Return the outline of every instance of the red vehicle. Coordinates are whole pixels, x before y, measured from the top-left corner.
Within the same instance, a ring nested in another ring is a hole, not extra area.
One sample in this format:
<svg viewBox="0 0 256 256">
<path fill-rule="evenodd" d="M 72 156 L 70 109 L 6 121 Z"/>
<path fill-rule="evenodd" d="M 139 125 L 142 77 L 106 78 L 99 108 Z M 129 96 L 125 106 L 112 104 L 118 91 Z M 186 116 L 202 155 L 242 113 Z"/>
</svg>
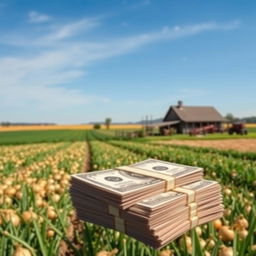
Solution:
<svg viewBox="0 0 256 256">
<path fill-rule="evenodd" d="M 210 133 L 214 133 L 218 131 L 216 127 L 213 125 L 209 125 L 207 126 L 202 127 L 198 128 L 195 128 L 191 130 L 190 130 L 189 134 L 190 136 L 194 135 L 205 134 Z"/>
<path fill-rule="evenodd" d="M 229 128 L 228 129 L 228 133 L 231 135 L 235 134 L 234 133 L 242 135 L 247 135 L 248 133 L 247 129 L 245 128 L 245 124 L 240 122 L 236 123 L 233 123 L 231 127 Z"/>
</svg>

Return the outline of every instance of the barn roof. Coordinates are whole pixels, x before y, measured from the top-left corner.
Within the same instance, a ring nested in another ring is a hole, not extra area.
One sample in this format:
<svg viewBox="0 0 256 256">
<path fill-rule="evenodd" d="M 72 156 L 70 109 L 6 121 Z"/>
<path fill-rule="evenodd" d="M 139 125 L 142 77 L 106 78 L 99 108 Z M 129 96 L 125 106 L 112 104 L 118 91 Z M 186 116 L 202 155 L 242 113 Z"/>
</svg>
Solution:
<svg viewBox="0 0 256 256">
<path fill-rule="evenodd" d="M 169 112 L 173 110 L 175 112 L 179 119 L 185 122 L 223 122 L 227 121 L 214 107 L 208 106 L 171 106 L 169 110 L 163 120 L 164 121 L 169 121 L 167 119 Z"/>
<path fill-rule="evenodd" d="M 170 121 L 155 123 L 148 125 L 148 127 L 158 128 L 159 127 L 171 126 L 177 124 L 181 122 L 178 120 L 176 121 Z"/>
</svg>

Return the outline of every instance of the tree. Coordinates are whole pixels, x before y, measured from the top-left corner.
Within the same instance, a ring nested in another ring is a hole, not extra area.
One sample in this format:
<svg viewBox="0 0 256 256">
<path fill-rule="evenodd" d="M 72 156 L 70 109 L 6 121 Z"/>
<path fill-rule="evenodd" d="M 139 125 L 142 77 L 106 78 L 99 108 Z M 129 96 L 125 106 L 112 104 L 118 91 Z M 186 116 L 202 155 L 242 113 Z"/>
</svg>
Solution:
<svg viewBox="0 0 256 256">
<path fill-rule="evenodd" d="M 9 122 L 3 122 L 1 123 L 0 124 L 0 125 L 4 127 L 8 127 L 12 124 Z"/>
<path fill-rule="evenodd" d="M 93 129 L 101 129 L 101 125 L 98 123 L 97 123 L 93 125 Z"/>
<path fill-rule="evenodd" d="M 252 117 L 248 117 L 242 118 L 242 122 L 243 121 L 246 123 L 256 123 L 256 116 L 250 116 Z"/>
<path fill-rule="evenodd" d="M 108 130 L 110 126 L 112 119 L 110 118 L 106 118 L 105 121 L 106 129 Z"/>
<path fill-rule="evenodd" d="M 227 120 L 232 122 L 233 120 L 234 122 L 234 117 L 232 113 L 228 113 L 225 117 Z"/>
<path fill-rule="evenodd" d="M 225 117 L 228 121 L 233 122 L 239 121 L 239 118 L 233 117 L 235 116 L 231 113 L 228 113 Z"/>
</svg>

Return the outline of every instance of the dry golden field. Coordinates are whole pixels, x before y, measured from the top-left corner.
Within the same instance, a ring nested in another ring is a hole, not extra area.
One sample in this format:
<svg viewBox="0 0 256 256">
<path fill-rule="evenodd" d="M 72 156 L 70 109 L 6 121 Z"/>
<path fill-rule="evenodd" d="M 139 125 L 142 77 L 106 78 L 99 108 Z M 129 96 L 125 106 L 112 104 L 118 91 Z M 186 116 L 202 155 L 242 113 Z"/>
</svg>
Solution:
<svg viewBox="0 0 256 256">
<path fill-rule="evenodd" d="M 249 123 L 251 124 L 246 124 L 246 127 L 249 128 L 256 128 L 256 123 Z"/>
<path fill-rule="evenodd" d="M 154 143 L 157 143 L 173 145 L 183 145 L 195 147 L 207 147 L 225 150 L 230 149 L 239 151 L 244 152 L 256 152 L 256 139 L 231 139 L 225 140 L 221 139 L 223 140 L 176 140 L 160 141 Z"/>
<path fill-rule="evenodd" d="M 83 125 L 43 125 L 15 126 L 10 126 L 6 127 L 0 126 L 0 132 L 3 131 L 22 131 L 41 130 L 89 130 L 93 129 L 93 125 L 91 124 L 87 124 Z M 110 125 L 110 129 L 138 129 L 142 128 L 142 125 L 138 124 L 112 124 L 114 125 Z M 105 125 L 101 125 L 101 129 L 106 129 L 106 127 Z"/>
<path fill-rule="evenodd" d="M 246 128 L 256 128 L 256 123 L 248 123 L 244 126 L 246 126 Z M 224 124 L 225 129 L 228 125 L 229 124 Z"/>
<path fill-rule="evenodd" d="M 89 130 L 93 129 L 93 124 L 86 124 L 82 125 L 41 125 L 15 126 L 10 126 L 6 127 L 4 126 L 0 126 L 0 132 L 3 131 L 18 131 L 45 130 Z M 112 124 L 111 126 L 110 124 L 110 129 L 138 129 L 142 128 L 142 125 L 138 124 Z M 248 128 L 256 128 L 256 123 L 252 123 L 250 124 L 246 124 L 247 129 Z M 106 125 L 101 125 L 101 129 L 106 129 Z"/>
</svg>

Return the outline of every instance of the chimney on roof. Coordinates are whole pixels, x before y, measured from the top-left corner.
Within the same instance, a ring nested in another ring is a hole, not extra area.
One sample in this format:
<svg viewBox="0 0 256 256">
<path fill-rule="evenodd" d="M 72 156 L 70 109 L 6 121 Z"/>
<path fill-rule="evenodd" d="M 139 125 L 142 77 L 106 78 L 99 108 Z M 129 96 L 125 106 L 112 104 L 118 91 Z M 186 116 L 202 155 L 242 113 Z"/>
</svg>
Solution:
<svg viewBox="0 0 256 256">
<path fill-rule="evenodd" d="M 182 108 L 183 107 L 183 103 L 180 99 L 177 104 L 178 109 L 179 108 Z"/>
</svg>

